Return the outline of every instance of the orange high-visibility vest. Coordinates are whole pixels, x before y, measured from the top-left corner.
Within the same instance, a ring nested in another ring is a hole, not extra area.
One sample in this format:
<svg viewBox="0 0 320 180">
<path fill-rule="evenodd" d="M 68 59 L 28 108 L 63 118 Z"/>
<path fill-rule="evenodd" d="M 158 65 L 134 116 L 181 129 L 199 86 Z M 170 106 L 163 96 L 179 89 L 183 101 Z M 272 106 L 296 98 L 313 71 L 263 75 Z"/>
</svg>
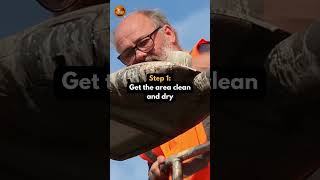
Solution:
<svg viewBox="0 0 320 180">
<path fill-rule="evenodd" d="M 178 153 L 184 150 L 206 143 L 208 140 L 208 136 L 203 123 L 201 122 L 195 126 L 184 133 L 165 143 L 145 153 L 140 155 L 143 159 L 148 161 L 149 165 L 156 161 L 157 156 L 162 155 L 166 158 L 170 156 Z M 210 180 L 210 160 L 205 160 L 205 162 L 199 163 L 193 167 L 183 170 L 183 174 L 184 176 L 183 180 Z M 197 56 L 201 53 L 202 49 L 208 49 L 204 46 L 209 46 L 209 42 L 203 39 L 199 40 L 190 53 L 193 58 Z M 184 163 L 193 160 L 191 159 L 184 161 Z M 170 180 L 172 179 L 170 175 Z"/>
</svg>

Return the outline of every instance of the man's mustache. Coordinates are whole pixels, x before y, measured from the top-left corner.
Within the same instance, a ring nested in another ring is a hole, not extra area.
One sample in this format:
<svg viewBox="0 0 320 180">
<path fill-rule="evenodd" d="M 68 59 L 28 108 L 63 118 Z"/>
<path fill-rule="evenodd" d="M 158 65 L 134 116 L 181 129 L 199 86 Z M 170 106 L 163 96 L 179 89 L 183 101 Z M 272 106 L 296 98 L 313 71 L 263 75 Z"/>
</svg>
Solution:
<svg viewBox="0 0 320 180">
<path fill-rule="evenodd" d="M 158 56 L 151 55 L 153 56 L 147 56 L 145 59 L 146 62 L 155 61 L 164 61 L 166 60 L 162 57 Z"/>
<path fill-rule="evenodd" d="M 163 54 L 161 56 L 151 55 L 147 56 L 145 59 L 146 62 L 155 61 L 167 61 L 167 56 L 168 58 L 167 54 L 171 52 L 172 50 L 168 48 L 166 48 L 163 50 Z"/>
</svg>

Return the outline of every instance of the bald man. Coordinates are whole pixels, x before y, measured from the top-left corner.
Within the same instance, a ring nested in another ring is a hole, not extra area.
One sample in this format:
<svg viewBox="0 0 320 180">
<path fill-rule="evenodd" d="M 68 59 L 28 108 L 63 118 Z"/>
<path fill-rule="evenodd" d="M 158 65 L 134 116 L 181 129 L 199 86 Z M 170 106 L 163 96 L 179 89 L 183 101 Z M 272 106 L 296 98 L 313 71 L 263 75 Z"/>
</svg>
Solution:
<svg viewBox="0 0 320 180">
<path fill-rule="evenodd" d="M 141 11 L 137 11 L 124 18 L 120 24 L 116 28 L 114 32 L 113 42 L 116 49 L 119 54 L 118 58 L 124 65 L 128 66 L 149 61 L 167 61 L 191 67 L 199 71 L 208 71 L 210 67 L 210 45 L 208 41 L 201 39 L 197 42 L 191 52 L 185 51 L 182 49 L 179 43 L 177 34 L 175 30 L 168 21 L 160 12 L 151 10 L 143 10 Z M 159 165 L 163 163 L 167 157 L 183 150 L 205 143 L 209 138 L 209 129 L 210 121 L 208 117 L 205 126 L 201 123 L 184 133 L 164 144 L 152 150 L 141 155 L 143 159 L 147 160 L 150 168 L 148 175 L 150 180 L 166 180 L 171 176 L 167 173 L 159 171 Z M 184 173 L 184 180 L 210 180 L 209 167 L 209 160 L 207 155 L 206 159 L 202 159 L 201 163 L 197 165 L 190 165 L 198 168 L 191 168 L 190 174 L 186 175 Z M 201 143 L 197 141 L 190 139 L 202 139 Z M 199 138 L 199 134 L 203 134 L 203 136 Z M 169 150 L 169 145 L 173 151 Z M 149 156 L 151 152 L 151 157 Z"/>
<path fill-rule="evenodd" d="M 114 42 L 116 49 L 119 53 L 118 59 L 127 66 L 143 62 L 156 60 L 169 61 L 172 53 L 181 52 L 190 53 L 183 51 L 179 43 L 177 34 L 173 27 L 169 23 L 167 19 L 159 12 L 155 11 L 149 11 L 141 11 L 135 12 L 123 19 L 123 20 L 117 27 L 114 32 Z M 191 60 L 191 67 L 200 71 L 208 70 L 210 65 L 210 60 L 209 43 L 206 42 L 201 44 L 197 44 L 200 48 L 202 52 Z"/>
</svg>

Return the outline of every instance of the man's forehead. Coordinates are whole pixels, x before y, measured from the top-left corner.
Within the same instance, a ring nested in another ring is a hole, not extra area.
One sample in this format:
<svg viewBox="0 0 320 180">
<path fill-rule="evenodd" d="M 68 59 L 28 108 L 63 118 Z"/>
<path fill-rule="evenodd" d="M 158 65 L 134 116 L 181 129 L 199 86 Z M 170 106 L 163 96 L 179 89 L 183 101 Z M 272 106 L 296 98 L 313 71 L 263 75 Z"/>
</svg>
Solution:
<svg viewBox="0 0 320 180">
<path fill-rule="evenodd" d="M 154 28 L 154 25 L 152 20 L 144 15 L 140 13 L 134 13 L 123 19 L 123 21 L 119 24 L 115 30 L 115 38 L 116 42 L 129 38 L 129 39 L 134 40 L 131 38 L 139 38 L 139 36 L 146 34 L 144 33 L 149 33 L 150 29 Z"/>
<path fill-rule="evenodd" d="M 143 14 L 138 12 L 134 12 L 136 13 L 133 13 L 126 17 L 119 23 L 118 27 L 122 28 L 127 26 L 131 26 L 131 24 L 153 24 L 152 20 L 150 18 Z"/>
</svg>

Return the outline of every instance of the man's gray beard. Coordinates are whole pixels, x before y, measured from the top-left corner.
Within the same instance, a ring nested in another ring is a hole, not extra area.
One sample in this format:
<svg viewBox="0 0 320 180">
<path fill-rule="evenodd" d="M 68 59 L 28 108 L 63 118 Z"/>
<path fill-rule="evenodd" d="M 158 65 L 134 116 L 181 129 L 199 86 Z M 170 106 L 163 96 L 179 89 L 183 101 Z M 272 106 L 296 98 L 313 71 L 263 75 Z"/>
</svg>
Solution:
<svg viewBox="0 0 320 180">
<path fill-rule="evenodd" d="M 159 56 L 151 55 L 146 57 L 145 61 L 147 62 L 152 61 L 168 61 L 168 56 L 173 50 L 173 48 L 171 48 L 170 49 L 169 44 L 167 40 L 165 40 L 164 45 L 161 49 L 161 55 Z"/>
</svg>

